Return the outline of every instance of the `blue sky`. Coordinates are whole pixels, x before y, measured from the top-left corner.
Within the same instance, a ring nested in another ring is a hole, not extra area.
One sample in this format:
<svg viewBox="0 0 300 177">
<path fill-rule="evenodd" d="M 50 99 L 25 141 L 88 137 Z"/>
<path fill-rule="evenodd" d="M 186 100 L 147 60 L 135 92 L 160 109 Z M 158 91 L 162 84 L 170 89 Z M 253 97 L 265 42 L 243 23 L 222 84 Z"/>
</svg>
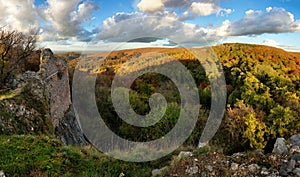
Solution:
<svg viewBox="0 0 300 177">
<path fill-rule="evenodd" d="M 112 0 L 108 1 L 102 0 L 28 0 L 24 1 L 18 0 L 0 0 L 0 25 L 21 31 L 27 33 L 33 29 L 39 31 L 39 45 L 43 47 L 49 47 L 56 51 L 68 51 L 99 50 L 109 51 L 114 49 L 116 45 L 123 44 L 121 48 L 129 48 L 154 46 L 169 46 L 169 41 L 173 41 L 182 46 L 193 46 L 214 45 L 226 42 L 237 42 L 261 44 L 273 46 L 285 49 L 291 51 L 300 51 L 300 4 L 300 0 L 194 0 Z M 162 38 L 158 41 L 122 43 L 124 42 L 144 37 L 153 37 Z"/>
</svg>

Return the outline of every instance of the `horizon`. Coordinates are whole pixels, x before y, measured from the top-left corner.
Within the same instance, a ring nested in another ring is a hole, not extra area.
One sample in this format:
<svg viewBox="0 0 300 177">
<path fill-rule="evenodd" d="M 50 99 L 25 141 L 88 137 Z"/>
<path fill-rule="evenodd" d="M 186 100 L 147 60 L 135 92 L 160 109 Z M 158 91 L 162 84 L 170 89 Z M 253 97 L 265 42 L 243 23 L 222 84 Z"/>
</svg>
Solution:
<svg viewBox="0 0 300 177">
<path fill-rule="evenodd" d="M 154 49 L 180 49 L 184 48 L 188 49 L 190 48 L 199 49 L 207 47 L 215 47 L 220 45 L 233 44 L 238 44 L 251 45 L 255 45 L 259 46 L 268 47 L 275 49 L 282 50 L 287 52 L 296 53 L 300 53 L 300 51 L 290 51 L 274 46 L 267 45 L 261 44 L 244 43 L 236 42 L 229 43 L 231 42 L 227 43 L 223 43 L 215 45 L 208 46 L 194 47 L 185 47 L 175 46 L 171 47 L 163 46 L 153 46 L 145 47 L 127 48 L 121 48 L 117 50 L 114 50 L 113 52 L 124 51 L 136 50 L 149 49 L 149 48 Z M 54 54 L 56 54 L 73 53 L 90 54 L 95 54 L 99 53 L 112 52 L 112 51 L 107 50 L 103 51 L 95 50 L 88 50 L 83 51 L 81 50 L 75 51 L 77 50 L 71 51 L 67 51 L 69 50 L 63 51 L 64 50 L 58 51 L 53 50 L 50 48 L 48 49 L 51 49 Z M 46 48 L 48 48 L 47 46 Z"/>
<path fill-rule="evenodd" d="M 300 39 L 300 19 L 299 4 L 296 0 L 252 1 L 248 0 L 241 3 L 235 0 L 133 0 L 126 2 L 115 0 L 114 5 L 110 2 L 99 0 L 32 0 L 24 1 L 12 0 L 8 1 L 0 1 L 1 9 L 0 25 L 26 33 L 36 29 L 39 36 L 38 46 L 49 48 L 56 52 L 89 51 L 111 51 L 117 47 L 126 43 L 126 48 L 161 47 L 184 46 L 184 47 L 211 46 L 226 43 L 243 43 L 265 45 L 283 49 L 292 52 L 300 52 L 300 41 L 295 39 Z"/>
</svg>

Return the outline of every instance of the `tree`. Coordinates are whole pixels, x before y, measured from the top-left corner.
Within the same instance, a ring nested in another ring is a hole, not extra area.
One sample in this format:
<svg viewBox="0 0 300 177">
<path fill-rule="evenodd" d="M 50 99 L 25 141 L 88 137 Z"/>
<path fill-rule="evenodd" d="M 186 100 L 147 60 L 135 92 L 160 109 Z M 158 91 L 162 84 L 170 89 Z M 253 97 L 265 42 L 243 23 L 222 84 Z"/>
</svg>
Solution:
<svg viewBox="0 0 300 177">
<path fill-rule="evenodd" d="M 24 33 L 13 30 L 12 31 L 8 30 L 3 27 L 1 28 L 0 29 L 0 88 L 3 88 L 5 84 L 12 75 L 19 72 L 23 72 L 24 70 L 27 58 L 35 53 L 36 48 L 37 34 L 35 33 L 28 35 L 24 34 Z"/>
</svg>

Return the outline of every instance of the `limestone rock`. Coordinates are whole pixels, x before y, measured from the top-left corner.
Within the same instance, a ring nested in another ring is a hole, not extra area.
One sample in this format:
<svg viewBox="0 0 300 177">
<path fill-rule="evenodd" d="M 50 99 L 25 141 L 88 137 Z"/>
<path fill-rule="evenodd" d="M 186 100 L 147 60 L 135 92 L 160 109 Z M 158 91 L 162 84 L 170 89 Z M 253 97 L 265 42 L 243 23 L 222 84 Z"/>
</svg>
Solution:
<svg viewBox="0 0 300 177">
<path fill-rule="evenodd" d="M 288 153 L 288 149 L 286 145 L 285 140 L 284 138 L 277 138 L 275 143 L 274 146 L 273 151 L 271 152 L 275 153 L 282 154 L 280 155 L 286 154 Z"/>
<path fill-rule="evenodd" d="M 4 172 L 0 170 L 0 177 L 5 177 L 5 173 Z"/>
<path fill-rule="evenodd" d="M 67 61 L 64 59 L 55 57 L 50 49 L 42 49 L 40 57 L 40 68 L 38 72 L 28 71 L 21 75 L 17 76 L 9 82 L 9 86 L 16 95 L 21 94 L 23 100 L 20 101 L 12 99 L 2 100 L 0 103 L 0 109 L 7 111 L 6 115 L 11 115 L 11 118 L 7 116 L 4 120 L 0 116 L 0 132 L 15 133 L 20 132 L 34 134 L 53 134 L 53 129 L 56 136 L 60 137 L 65 144 L 88 144 L 74 115 L 70 110 L 71 104 L 71 99 L 69 82 L 68 65 Z"/>
<path fill-rule="evenodd" d="M 230 170 L 234 171 L 238 170 L 239 166 L 240 165 L 236 163 L 232 163 L 231 166 Z"/>
<path fill-rule="evenodd" d="M 71 104 L 71 100 L 69 83 L 68 68 L 67 61 L 63 59 L 59 59 L 55 57 L 50 49 L 45 49 L 41 51 L 40 66 L 40 70 L 39 72 L 42 78 L 45 83 L 46 89 L 46 93 L 48 97 L 50 106 L 50 115 L 52 119 L 54 127 L 58 126 L 60 121 L 63 119 L 65 114 L 68 110 Z"/>
<path fill-rule="evenodd" d="M 60 122 L 58 127 L 56 127 L 56 133 L 60 135 L 60 137 L 63 143 L 69 145 L 87 145 L 88 143 L 88 142 L 83 133 L 81 130 L 79 123 L 78 123 L 74 114 L 74 110 L 72 108 L 70 111 L 66 113 L 65 117 Z"/>
<path fill-rule="evenodd" d="M 299 163 L 300 161 L 300 153 L 296 153 L 298 154 L 294 154 L 291 159 L 295 161 L 297 163 Z"/>
<path fill-rule="evenodd" d="M 298 135 L 294 135 L 290 137 L 290 141 L 293 147 L 294 146 L 300 146 L 300 134 L 296 134 Z"/>
<path fill-rule="evenodd" d="M 185 157 L 189 157 L 193 155 L 192 152 L 186 151 L 181 151 L 178 156 L 179 159 L 181 159 Z"/>
<path fill-rule="evenodd" d="M 293 171 L 293 173 L 299 177 L 300 177 L 300 168 L 295 168 Z"/>
<path fill-rule="evenodd" d="M 256 164 L 252 164 L 248 166 L 248 170 L 252 173 L 258 172 L 257 171 L 261 168 Z"/>
<path fill-rule="evenodd" d="M 153 170 L 152 171 L 152 176 L 156 176 L 161 174 L 161 173 L 160 169 L 155 169 Z"/>
<path fill-rule="evenodd" d="M 210 171 L 213 171 L 213 166 L 209 165 L 206 165 L 205 167 L 208 171 L 212 172 Z"/>
<path fill-rule="evenodd" d="M 71 99 L 69 82 L 68 65 L 67 61 L 65 59 L 57 58 L 55 57 L 50 49 L 45 49 L 41 51 L 40 66 L 40 70 L 39 72 L 42 78 L 45 83 L 46 89 L 46 93 L 48 97 L 50 109 L 50 114 L 55 131 L 56 135 L 58 135 L 65 144 L 71 144 L 84 145 L 88 143 L 83 134 L 75 116 L 72 109 L 70 111 L 71 103 Z"/>
<path fill-rule="evenodd" d="M 190 175 L 194 175 L 198 173 L 199 169 L 199 167 L 198 166 L 194 166 L 189 168 L 186 170 L 186 173 Z"/>
</svg>

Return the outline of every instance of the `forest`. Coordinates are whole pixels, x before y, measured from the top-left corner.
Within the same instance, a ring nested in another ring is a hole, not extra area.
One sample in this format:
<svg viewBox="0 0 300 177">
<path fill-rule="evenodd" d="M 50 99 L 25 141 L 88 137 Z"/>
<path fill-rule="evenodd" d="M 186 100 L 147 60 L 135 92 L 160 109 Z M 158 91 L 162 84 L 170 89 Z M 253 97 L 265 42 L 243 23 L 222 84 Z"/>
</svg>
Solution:
<svg viewBox="0 0 300 177">
<path fill-rule="evenodd" d="M 300 54 L 285 51 L 281 49 L 265 46 L 235 43 L 215 46 L 210 49 L 220 61 L 226 81 L 227 99 L 226 112 L 221 125 L 216 135 L 210 143 L 229 154 L 243 150 L 262 148 L 270 152 L 277 137 L 289 137 L 300 132 L 299 112 L 300 108 L 299 98 L 300 94 Z M 150 96 L 155 93 L 160 93 L 164 96 L 168 103 L 165 115 L 157 124 L 145 128 L 135 127 L 123 121 L 118 116 L 113 106 L 111 98 L 111 87 L 115 74 L 121 71 L 124 64 L 136 58 L 146 61 L 125 69 L 127 73 L 137 72 L 151 66 L 171 65 L 173 58 L 181 62 L 188 70 L 193 77 L 197 86 L 200 100 L 200 107 L 198 120 L 192 135 L 185 141 L 184 146 L 191 146 L 196 147 L 200 136 L 209 115 L 212 95 L 209 77 L 213 77 L 206 72 L 202 65 L 203 61 L 197 59 L 191 52 L 183 48 L 170 49 L 166 48 L 148 48 L 131 50 L 116 51 L 106 55 L 95 55 L 91 57 L 84 57 L 85 66 L 79 65 L 77 69 L 97 75 L 97 79 L 95 88 L 97 104 L 101 116 L 109 127 L 121 137 L 136 141 L 147 141 L 156 139 L 168 133 L 176 123 L 180 112 L 180 94 L 174 83 L 166 76 L 156 73 L 145 73 L 133 81 L 130 92 L 130 105 L 136 113 L 142 115 L 148 114 L 150 110 L 149 103 Z M 70 73 L 74 71 L 77 59 L 69 60 Z M 142 57 L 149 52 L 152 58 L 147 60 Z M 102 60 L 102 65 L 96 62 Z M 202 49 L 197 49 L 200 53 Z"/>
</svg>

